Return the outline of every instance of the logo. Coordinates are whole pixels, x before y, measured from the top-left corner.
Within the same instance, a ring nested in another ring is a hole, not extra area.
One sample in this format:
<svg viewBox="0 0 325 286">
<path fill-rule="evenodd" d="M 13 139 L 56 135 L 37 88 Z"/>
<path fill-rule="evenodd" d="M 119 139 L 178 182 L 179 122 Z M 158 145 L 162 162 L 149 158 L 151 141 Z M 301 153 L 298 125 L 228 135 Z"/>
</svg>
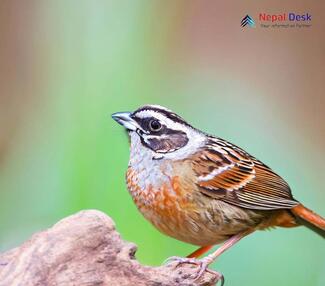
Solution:
<svg viewBox="0 0 325 286">
<path fill-rule="evenodd" d="M 241 26 L 244 27 L 248 25 L 250 27 L 255 27 L 255 22 L 252 17 L 251 17 L 248 15 L 246 15 L 241 21 Z"/>
<path fill-rule="evenodd" d="M 303 13 L 289 12 L 280 12 L 272 14 L 261 12 L 254 16 L 255 20 L 248 14 L 241 20 L 241 28 L 248 27 L 254 27 L 278 29 L 279 28 L 308 28 L 312 26 L 312 15 L 308 12 Z"/>
</svg>

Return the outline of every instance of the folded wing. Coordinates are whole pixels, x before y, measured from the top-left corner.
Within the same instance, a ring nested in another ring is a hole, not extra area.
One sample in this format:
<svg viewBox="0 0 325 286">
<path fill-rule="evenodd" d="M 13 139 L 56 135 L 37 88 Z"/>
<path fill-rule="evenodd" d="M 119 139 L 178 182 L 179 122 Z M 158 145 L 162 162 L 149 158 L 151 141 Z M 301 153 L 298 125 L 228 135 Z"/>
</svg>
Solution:
<svg viewBox="0 0 325 286">
<path fill-rule="evenodd" d="M 211 138 L 205 149 L 198 152 L 193 162 L 193 169 L 196 173 L 198 178 L 197 183 L 201 192 L 208 196 L 225 201 L 231 204 L 246 208 L 264 210 L 291 208 L 299 203 L 292 198 L 290 187 L 285 181 L 268 167 L 238 147 L 220 139 Z"/>
</svg>

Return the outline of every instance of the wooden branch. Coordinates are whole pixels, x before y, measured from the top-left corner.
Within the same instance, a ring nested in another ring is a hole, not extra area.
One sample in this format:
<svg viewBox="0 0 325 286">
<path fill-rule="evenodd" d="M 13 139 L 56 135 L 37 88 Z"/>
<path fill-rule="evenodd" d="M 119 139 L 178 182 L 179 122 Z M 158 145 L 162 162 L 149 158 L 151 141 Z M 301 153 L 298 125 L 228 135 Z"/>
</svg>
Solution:
<svg viewBox="0 0 325 286">
<path fill-rule="evenodd" d="M 195 266 L 187 264 L 180 265 L 176 268 L 171 264 L 158 267 L 143 266 L 135 259 L 136 245 L 122 240 L 111 219 L 103 213 L 95 210 L 87 210 L 68 217 L 60 221 L 48 230 L 35 234 L 30 239 L 20 246 L 0 255 L 0 286 L 16 285 L 29 286 L 33 285 L 66 286 L 70 285 L 83 286 L 101 285 L 108 286 L 175 286 L 204 286 L 215 285 L 217 279 L 213 274 L 206 272 L 199 280 L 194 282 L 191 276 L 195 274 Z"/>
</svg>

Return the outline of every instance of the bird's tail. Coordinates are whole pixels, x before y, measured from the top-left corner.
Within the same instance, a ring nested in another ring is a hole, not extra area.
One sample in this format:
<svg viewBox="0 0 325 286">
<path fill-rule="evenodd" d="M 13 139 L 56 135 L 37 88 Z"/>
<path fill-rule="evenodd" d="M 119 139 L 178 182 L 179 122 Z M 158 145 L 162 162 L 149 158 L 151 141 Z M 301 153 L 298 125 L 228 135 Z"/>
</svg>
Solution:
<svg viewBox="0 0 325 286">
<path fill-rule="evenodd" d="M 299 204 L 291 209 L 292 214 L 296 217 L 297 222 L 307 227 L 320 235 L 324 238 L 325 238 L 325 219 L 323 218 L 319 215 L 315 213 L 301 204 Z"/>
</svg>

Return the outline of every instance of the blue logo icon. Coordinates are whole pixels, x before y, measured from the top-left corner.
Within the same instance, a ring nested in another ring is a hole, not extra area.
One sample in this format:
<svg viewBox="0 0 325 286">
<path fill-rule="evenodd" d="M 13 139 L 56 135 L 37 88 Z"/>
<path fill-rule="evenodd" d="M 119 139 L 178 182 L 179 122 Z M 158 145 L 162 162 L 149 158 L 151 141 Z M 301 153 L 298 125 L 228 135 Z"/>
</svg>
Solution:
<svg viewBox="0 0 325 286">
<path fill-rule="evenodd" d="M 244 27 L 248 25 L 250 27 L 255 27 L 255 22 L 252 17 L 251 17 L 248 15 L 246 15 L 241 21 L 241 26 Z"/>
</svg>

